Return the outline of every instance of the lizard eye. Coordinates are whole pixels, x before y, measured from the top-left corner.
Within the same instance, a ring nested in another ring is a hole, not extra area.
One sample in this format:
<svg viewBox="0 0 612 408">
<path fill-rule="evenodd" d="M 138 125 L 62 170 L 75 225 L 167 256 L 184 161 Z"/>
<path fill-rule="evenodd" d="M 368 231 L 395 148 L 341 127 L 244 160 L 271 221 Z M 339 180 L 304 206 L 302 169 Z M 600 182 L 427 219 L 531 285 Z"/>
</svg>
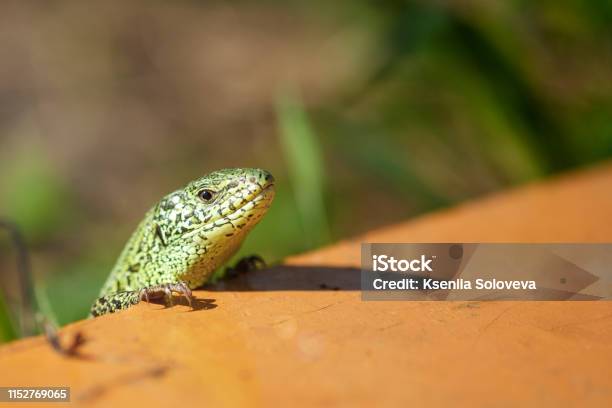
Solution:
<svg viewBox="0 0 612 408">
<path fill-rule="evenodd" d="M 198 197 L 203 201 L 205 202 L 209 202 L 214 198 L 215 192 L 211 190 L 205 189 L 198 193 Z"/>
</svg>

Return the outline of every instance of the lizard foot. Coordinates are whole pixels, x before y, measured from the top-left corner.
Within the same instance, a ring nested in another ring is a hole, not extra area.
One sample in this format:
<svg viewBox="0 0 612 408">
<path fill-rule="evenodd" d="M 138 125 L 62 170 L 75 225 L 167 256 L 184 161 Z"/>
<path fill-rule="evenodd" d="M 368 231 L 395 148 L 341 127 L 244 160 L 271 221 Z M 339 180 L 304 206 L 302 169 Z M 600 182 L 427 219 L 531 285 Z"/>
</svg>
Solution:
<svg viewBox="0 0 612 408">
<path fill-rule="evenodd" d="M 256 255 L 252 255 L 240 259 L 233 267 L 227 267 L 225 271 L 225 277 L 229 279 L 234 278 L 241 274 L 250 272 L 266 267 L 266 263 L 260 256 Z"/>
<path fill-rule="evenodd" d="M 140 300 L 144 300 L 150 303 L 150 299 L 155 299 L 163 297 L 167 305 L 173 306 L 173 292 L 181 295 L 185 297 L 190 307 L 193 307 L 192 302 L 193 297 L 192 292 L 188 285 L 183 281 L 175 283 L 170 283 L 143 288 L 139 292 L 139 296 Z"/>
</svg>

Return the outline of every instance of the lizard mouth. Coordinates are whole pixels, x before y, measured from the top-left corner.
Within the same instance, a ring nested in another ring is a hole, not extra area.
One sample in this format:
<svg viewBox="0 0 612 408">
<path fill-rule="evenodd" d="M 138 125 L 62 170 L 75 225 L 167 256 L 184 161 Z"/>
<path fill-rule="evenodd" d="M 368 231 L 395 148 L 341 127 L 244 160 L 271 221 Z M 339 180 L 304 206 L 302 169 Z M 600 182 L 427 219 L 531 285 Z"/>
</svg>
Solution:
<svg viewBox="0 0 612 408">
<path fill-rule="evenodd" d="M 274 190 L 275 183 L 271 183 L 266 185 L 262 188 L 262 190 L 256 195 L 259 196 L 268 192 L 270 191 L 268 190 Z"/>
<path fill-rule="evenodd" d="M 224 218 L 233 221 L 235 221 L 241 218 L 246 218 L 250 219 L 250 214 L 254 213 L 267 211 L 275 195 L 274 183 L 267 183 L 257 192 L 241 206 L 236 208 L 231 212 L 227 214 Z"/>
<path fill-rule="evenodd" d="M 275 192 L 274 189 L 274 185 L 275 184 L 271 183 L 262 188 L 261 191 L 256 194 L 251 201 L 253 202 L 257 202 L 268 199 L 270 201 L 271 201 L 273 197 Z"/>
</svg>

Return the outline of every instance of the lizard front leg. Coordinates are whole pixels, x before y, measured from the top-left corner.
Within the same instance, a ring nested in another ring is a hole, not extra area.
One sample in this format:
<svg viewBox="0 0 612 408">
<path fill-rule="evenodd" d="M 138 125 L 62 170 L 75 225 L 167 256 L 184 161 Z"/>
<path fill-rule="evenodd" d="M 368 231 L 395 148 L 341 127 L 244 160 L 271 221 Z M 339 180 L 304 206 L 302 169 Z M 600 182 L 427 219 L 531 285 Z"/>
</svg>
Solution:
<svg viewBox="0 0 612 408">
<path fill-rule="evenodd" d="M 95 317 L 125 309 L 140 302 L 141 298 L 140 295 L 140 291 L 127 291 L 123 292 L 119 292 L 103 296 L 96 299 L 90 310 L 90 316 Z"/>
<path fill-rule="evenodd" d="M 176 282 L 146 287 L 140 290 L 119 292 L 100 297 L 93 304 L 90 311 L 91 316 L 96 317 L 104 314 L 113 313 L 120 310 L 129 308 L 143 300 L 148 301 L 162 297 L 172 306 L 172 293 L 174 292 L 184 296 L 187 300 L 190 306 L 192 305 L 192 293 L 186 282 Z"/>
</svg>

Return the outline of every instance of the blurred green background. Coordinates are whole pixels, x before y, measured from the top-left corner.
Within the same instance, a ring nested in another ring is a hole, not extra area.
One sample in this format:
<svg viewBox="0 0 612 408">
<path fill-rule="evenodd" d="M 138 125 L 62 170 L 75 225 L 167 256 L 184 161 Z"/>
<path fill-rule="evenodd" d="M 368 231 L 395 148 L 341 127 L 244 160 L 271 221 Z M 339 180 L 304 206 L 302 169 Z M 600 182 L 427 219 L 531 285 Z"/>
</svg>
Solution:
<svg viewBox="0 0 612 408">
<path fill-rule="evenodd" d="M 196 177 L 221 167 L 264 167 L 278 179 L 278 194 L 270 213 L 248 239 L 241 253 L 258 253 L 271 261 L 447 205 L 612 157 L 612 3 L 601 1 L 363 1 L 197 1 L 99 2 L 77 1 L 7 1 L 0 4 L 0 215 L 21 225 L 31 251 L 37 298 L 41 306 L 61 325 L 84 317 L 119 252 L 143 213 L 160 197 Z M 5 234 L 0 235 L 0 342 L 19 336 L 19 293 L 15 269 L 15 252 Z"/>
</svg>

